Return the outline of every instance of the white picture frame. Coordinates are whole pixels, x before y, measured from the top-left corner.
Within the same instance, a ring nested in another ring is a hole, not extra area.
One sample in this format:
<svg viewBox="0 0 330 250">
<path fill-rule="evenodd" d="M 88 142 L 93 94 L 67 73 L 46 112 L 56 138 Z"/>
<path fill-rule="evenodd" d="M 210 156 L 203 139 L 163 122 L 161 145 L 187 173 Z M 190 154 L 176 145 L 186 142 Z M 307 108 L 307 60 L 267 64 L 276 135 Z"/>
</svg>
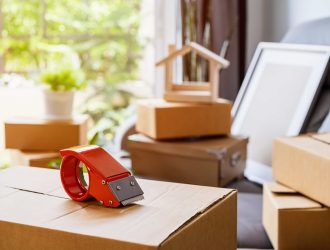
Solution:
<svg viewBox="0 0 330 250">
<path fill-rule="evenodd" d="M 302 131 L 317 96 L 323 83 L 324 77 L 329 63 L 330 51 L 330 47 L 326 46 L 303 45 L 274 43 L 263 43 L 258 45 L 232 109 L 233 122 L 231 131 L 233 135 L 240 134 L 249 136 L 248 158 L 254 161 L 270 166 L 271 162 L 272 142 L 275 137 L 286 136 L 293 136 L 297 135 Z"/>
</svg>

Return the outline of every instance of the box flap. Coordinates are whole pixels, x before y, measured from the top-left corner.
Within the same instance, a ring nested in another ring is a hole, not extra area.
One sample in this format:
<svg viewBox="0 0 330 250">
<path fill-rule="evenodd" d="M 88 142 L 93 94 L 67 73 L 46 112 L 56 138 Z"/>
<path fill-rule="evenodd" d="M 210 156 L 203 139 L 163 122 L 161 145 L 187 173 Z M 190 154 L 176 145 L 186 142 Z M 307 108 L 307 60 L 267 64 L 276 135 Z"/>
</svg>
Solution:
<svg viewBox="0 0 330 250">
<path fill-rule="evenodd" d="M 291 194 L 297 193 L 296 191 L 290 188 L 275 182 L 272 182 L 267 184 L 270 191 L 274 193 L 293 193 Z"/>
<path fill-rule="evenodd" d="M 310 136 L 313 138 L 325 143 L 330 144 L 330 133 L 325 133 L 323 134 L 311 134 Z"/>
<path fill-rule="evenodd" d="M 43 189 L 48 193 L 55 194 L 62 193 L 57 189 L 60 185 L 59 171 L 26 167 L 17 167 L 0 171 L 0 183 L 24 190 L 28 190 L 39 193 L 20 191 L 6 197 L 8 201 L 0 203 L 0 218 L 4 220 L 9 217 L 5 213 L 11 210 L 16 209 L 14 214 L 18 214 L 20 210 L 25 210 L 21 206 L 17 206 L 18 202 L 28 204 L 27 212 L 17 218 L 9 216 L 11 220 L 16 220 L 20 223 L 33 223 L 39 226 L 75 233 L 107 238 L 152 246 L 157 246 L 195 217 L 201 214 L 211 206 L 228 196 L 234 190 L 192 185 L 145 180 L 137 180 L 145 193 L 145 199 L 133 205 L 117 209 L 107 208 L 89 203 L 77 203 L 66 199 L 40 194 Z M 48 211 L 41 213 L 33 212 L 36 207 L 41 207 L 35 211 Z M 33 214 L 34 220 L 27 218 L 29 213 Z M 3 215 L 1 215 L 1 211 L 5 211 Z M 9 183 L 15 181 L 13 185 Z M 47 208 L 46 204 L 50 204 Z"/>
<path fill-rule="evenodd" d="M 240 142 L 244 144 L 248 144 L 248 140 L 246 137 L 234 136 L 227 137 L 223 136 L 198 138 L 192 138 L 169 140 L 154 140 L 148 137 L 141 134 L 136 134 L 129 136 L 129 147 L 133 149 L 147 150 L 155 152 L 170 154 L 174 155 L 191 156 L 195 158 L 218 159 L 222 159 L 226 153 L 228 149 L 236 145 Z"/>
<path fill-rule="evenodd" d="M 46 226 L 50 221 L 64 216 L 79 210 L 88 205 L 85 203 L 77 203 L 70 200 L 41 194 L 32 192 L 21 191 L 15 190 L 18 191 L 4 197 L 0 198 L 0 221 L 6 221 L 29 225 L 40 226 Z"/>
<path fill-rule="evenodd" d="M 52 191 L 47 193 L 49 195 L 62 198 L 71 199 L 67 194 L 63 188 L 61 187 L 63 186 L 59 187 L 56 189 Z"/>
<path fill-rule="evenodd" d="M 279 184 L 275 185 L 272 183 L 268 183 L 264 184 L 264 189 L 265 189 L 273 194 L 271 197 L 274 204 L 277 209 L 297 209 L 316 208 L 320 208 L 323 206 L 322 205 L 308 198 L 297 193 L 291 193 L 290 190 L 283 186 Z M 272 189 L 274 189 L 277 191 L 281 191 L 279 192 L 272 192 Z M 290 192 L 284 192 L 288 190 Z"/>
<path fill-rule="evenodd" d="M 44 194 L 48 194 L 62 187 L 60 181 L 60 176 L 58 171 L 52 171 L 49 169 L 28 167 L 18 166 L 16 167 L 11 167 L 7 169 L 0 171 L 0 185 L 17 189 L 25 190 Z"/>
<path fill-rule="evenodd" d="M 0 186 L 0 198 L 4 197 L 13 193 L 17 192 L 19 191 L 8 187 L 2 186 Z"/>
</svg>

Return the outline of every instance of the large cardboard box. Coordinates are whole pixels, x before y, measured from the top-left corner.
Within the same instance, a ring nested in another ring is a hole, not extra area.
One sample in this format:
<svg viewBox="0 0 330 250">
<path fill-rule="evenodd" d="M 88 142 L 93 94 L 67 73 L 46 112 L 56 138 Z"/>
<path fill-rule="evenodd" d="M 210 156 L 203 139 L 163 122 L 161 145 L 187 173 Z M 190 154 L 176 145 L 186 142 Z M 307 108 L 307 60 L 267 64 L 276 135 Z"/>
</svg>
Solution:
<svg viewBox="0 0 330 250">
<path fill-rule="evenodd" d="M 33 118 L 15 118 L 5 121 L 5 147 L 7 148 L 24 150 L 29 151 L 37 150 L 42 151 L 56 151 L 61 149 L 79 145 L 83 145 L 88 143 L 87 136 L 87 130 L 88 116 L 78 116 L 71 120 L 48 120 Z"/>
<path fill-rule="evenodd" d="M 288 250 L 297 249 L 301 250 L 322 249 L 330 249 L 330 239 L 329 235 L 330 229 L 330 209 L 308 198 L 297 193 L 291 189 L 276 183 L 264 184 L 263 195 L 263 224 L 275 250 Z"/>
<path fill-rule="evenodd" d="M 58 161 L 61 159 L 59 153 L 60 152 L 28 152 L 19 150 L 11 149 L 10 151 L 10 155 L 11 165 L 16 166 L 28 166 L 37 167 L 48 168 L 52 168 L 54 167 L 50 164 Z"/>
<path fill-rule="evenodd" d="M 161 99 L 146 99 L 144 100 L 140 100 L 137 104 L 137 112 L 138 116 L 137 120 L 136 129 L 138 132 L 149 136 L 155 139 L 165 139 L 189 137 L 196 136 L 219 135 L 226 135 L 230 133 L 231 123 L 231 102 L 223 99 L 219 99 L 218 102 L 210 104 L 186 103 L 167 102 Z"/>
<path fill-rule="evenodd" d="M 286 185 L 306 195 L 313 199 L 330 207 L 330 133 L 326 134 L 309 134 L 301 136 L 289 138 L 282 138 L 274 140 L 273 155 L 273 173 L 274 177 L 277 181 Z"/>
<path fill-rule="evenodd" d="M 157 141 L 140 134 L 129 136 L 129 147 L 131 156 L 133 172 L 138 175 L 145 177 L 161 180 L 201 185 L 214 186 L 224 186 L 235 179 L 243 176 L 246 160 L 248 139 L 244 137 L 216 137 L 193 139 L 185 139 L 165 141 Z"/>
<path fill-rule="evenodd" d="M 145 199 L 127 207 L 117 208 L 105 208 L 93 202 L 75 202 L 68 199 L 61 186 L 58 170 L 51 170 L 39 168 L 15 167 L 0 171 L 0 185 L 4 186 L 0 191 L 0 250 L 23 249 L 27 250 L 44 249 L 69 249 L 120 249 L 124 250 L 145 249 L 214 249 L 231 250 L 236 249 L 236 191 L 226 189 L 144 180 L 138 180 L 140 185 L 144 192 Z"/>
</svg>

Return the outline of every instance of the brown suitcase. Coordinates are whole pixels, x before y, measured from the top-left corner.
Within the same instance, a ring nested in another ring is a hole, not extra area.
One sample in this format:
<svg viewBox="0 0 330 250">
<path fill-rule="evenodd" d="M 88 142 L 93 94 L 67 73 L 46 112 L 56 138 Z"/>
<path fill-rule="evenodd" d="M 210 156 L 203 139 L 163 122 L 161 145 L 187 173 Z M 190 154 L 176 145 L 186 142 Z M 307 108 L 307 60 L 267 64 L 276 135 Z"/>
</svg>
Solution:
<svg viewBox="0 0 330 250">
<path fill-rule="evenodd" d="M 158 141 L 152 139 L 141 134 L 136 134 L 129 137 L 129 147 L 131 155 L 132 164 L 132 168 L 135 174 L 143 177 L 161 180 L 209 186 L 223 186 L 236 179 L 242 177 L 244 172 L 247 152 L 247 145 L 248 139 L 245 137 L 219 137 Z"/>
</svg>

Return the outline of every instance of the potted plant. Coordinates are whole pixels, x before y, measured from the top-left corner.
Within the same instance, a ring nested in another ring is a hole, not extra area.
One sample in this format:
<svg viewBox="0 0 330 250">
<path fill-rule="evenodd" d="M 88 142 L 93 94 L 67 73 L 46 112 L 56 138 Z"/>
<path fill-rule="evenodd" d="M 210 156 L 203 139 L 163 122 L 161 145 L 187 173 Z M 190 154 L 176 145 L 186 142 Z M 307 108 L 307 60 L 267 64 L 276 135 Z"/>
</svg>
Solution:
<svg viewBox="0 0 330 250">
<path fill-rule="evenodd" d="M 80 71 L 68 69 L 63 69 L 57 71 L 47 72 L 43 73 L 40 78 L 42 85 L 43 83 L 46 87 L 44 90 L 45 110 L 45 114 L 47 118 L 54 119 L 70 119 L 72 115 L 74 96 L 75 91 L 85 88 L 86 86 L 83 75 Z"/>
</svg>

